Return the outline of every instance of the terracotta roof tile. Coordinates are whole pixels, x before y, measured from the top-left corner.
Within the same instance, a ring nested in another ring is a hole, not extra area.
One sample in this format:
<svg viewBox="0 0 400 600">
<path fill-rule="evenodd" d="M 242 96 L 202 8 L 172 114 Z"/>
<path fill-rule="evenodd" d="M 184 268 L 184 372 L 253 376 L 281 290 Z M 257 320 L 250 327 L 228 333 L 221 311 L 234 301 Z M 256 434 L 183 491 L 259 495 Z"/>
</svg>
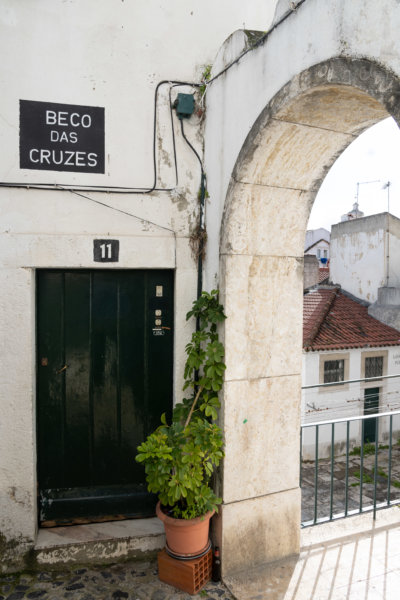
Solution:
<svg viewBox="0 0 400 600">
<path fill-rule="evenodd" d="M 333 350 L 362 347 L 372 347 L 400 345 L 400 331 L 386 325 L 369 315 L 367 307 L 348 297 L 337 288 L 326 288 L 312 291 L 304 296 L 303 325 L 303 347 L 306 351 L 317 350 Z"/>
<path fill-rule="evenodd" d="M 326 280 L 330 279 L 329 278 L 329 267 L 323 267 L 319 268 L 319 279 L 318 283 L 320 283 L 320 284 Z"/>
</svg>

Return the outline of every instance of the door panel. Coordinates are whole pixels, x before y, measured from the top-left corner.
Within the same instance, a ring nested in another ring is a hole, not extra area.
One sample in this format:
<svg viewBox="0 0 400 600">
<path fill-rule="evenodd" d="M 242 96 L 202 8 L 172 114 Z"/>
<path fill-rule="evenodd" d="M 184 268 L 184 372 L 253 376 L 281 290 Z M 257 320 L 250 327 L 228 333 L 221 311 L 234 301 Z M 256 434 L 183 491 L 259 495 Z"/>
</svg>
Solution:
<svg viewBox="0 0 400 600">
<path fill-rule="evenodd" d="M 90 274 L 77 272 L 64 274 L 64 329 L 65 349 L 64 360 L 65 372 L 59 373 L 58 377 L 64 381 L 65 389 L 65 448 L 68 454 L 65 465 L 65 479 L 72 486 L 83 486 L 87 484 L 91 466 L 90 429 L 90 383 L 88 375 L 90 371 Z"/>
<path fill-rule="evenodd" d="M 107 277 L 108 273 L 100 273 L 93 277 L 92 288 L 92 327 L 91 336 L 92 378 L 93 462 L 92 480 L 95 485 L 118 483 L 118 460 L 119 456 L 118 447 L 118 418 L 119 384 L 117 375 L 118 349 L 118 286 L 115 277 Z"/>
<path fill-rule="evenodd" d="M 173 332 L 173 272 L 164 270 L 150 271 L 87 270 L 64 271 L 38 271 L 37 282 L 38 371 L 38 459 L 39 497 L 41 521 L 50 524 L 68 522 L 77 518 L 91 520 L 124 516 L 145 516 L 154 513 L 155 499 L 146 490 L 143 468 L 134 461 L 137 446 L 159 422 L 162 411 L 170 416 L 172 404 Z M 162 328 L 155 324 L 156 310 L 161 311 Z"/>
</svg>

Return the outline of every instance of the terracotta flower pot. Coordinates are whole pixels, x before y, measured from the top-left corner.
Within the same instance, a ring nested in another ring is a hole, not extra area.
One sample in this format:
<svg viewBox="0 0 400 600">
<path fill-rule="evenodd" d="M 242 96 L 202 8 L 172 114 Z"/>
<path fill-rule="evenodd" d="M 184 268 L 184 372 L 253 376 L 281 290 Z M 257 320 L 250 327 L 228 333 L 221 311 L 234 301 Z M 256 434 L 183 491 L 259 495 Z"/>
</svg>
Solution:
<svg viewBox="0 0 400 600">
<path fill-rule="evenodd" d="M 209 522 L 215 511 L 210 511 L 204 516 L 189 520 L 173 518 L 164 513 L 161 508 L 160 502 L 158 502 L 156 508 L 156 513 L 159 519 L 163 522 L 165 530 L 168 549 L 174 554 L 184 557 L 195 556 L 200 554 L 207 549 L 209 542 Z"/>
</svg>

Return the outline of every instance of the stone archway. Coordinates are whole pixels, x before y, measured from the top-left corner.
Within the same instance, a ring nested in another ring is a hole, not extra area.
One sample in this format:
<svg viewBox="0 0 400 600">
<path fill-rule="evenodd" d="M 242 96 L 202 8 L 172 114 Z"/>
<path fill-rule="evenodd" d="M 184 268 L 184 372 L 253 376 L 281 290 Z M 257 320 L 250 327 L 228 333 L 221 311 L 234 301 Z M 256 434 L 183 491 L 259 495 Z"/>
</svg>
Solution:
<svg viewBox="0 0 400 600">
<path fill-rule="evenodd" d="M 302 317 L 303 249 L 305 230 L 314 198 L 326 173 L 337 157 L 362 131 L 390 114 L 399 122 L 400 110 L 396 103 L 400 92 L 400 80 L 390 71 L 371 59 L 331 58 L 309 68 L 292 78 L 268 103 L 252 127 L 237 159 L 229 184 L 221 226 L 220 253 L 220 287 L 228 318 L 225 327 L 225 339 L 227 367 L 222 417 L 226 443 L 226 455 L 222 477 L 223 504 L 219 522 L 219 534 L 225 573 L 296 554 L 299 550 L 300 525 L 299 448 Z"/>
</svg>

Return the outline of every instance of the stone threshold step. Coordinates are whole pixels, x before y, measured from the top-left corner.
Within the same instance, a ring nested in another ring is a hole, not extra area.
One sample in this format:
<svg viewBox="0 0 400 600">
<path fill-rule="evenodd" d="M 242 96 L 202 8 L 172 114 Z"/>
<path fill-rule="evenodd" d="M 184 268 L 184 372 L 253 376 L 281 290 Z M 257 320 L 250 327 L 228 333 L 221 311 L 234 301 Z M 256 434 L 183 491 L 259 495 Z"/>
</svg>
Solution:
<svg viewBox="0 0 400 600">
<path fill-rule="evenodd" d="M 149 518 L 120 521 L 41 529 L 39 529 L 34 551 L 37 564 L 58 567 L 64 564 L 105 563 L 115 560 L 133 559 L 146 557 L 162 549 L 165 544 L 165 537 L 162 523 L 156 518 Z"/>
</svg>

